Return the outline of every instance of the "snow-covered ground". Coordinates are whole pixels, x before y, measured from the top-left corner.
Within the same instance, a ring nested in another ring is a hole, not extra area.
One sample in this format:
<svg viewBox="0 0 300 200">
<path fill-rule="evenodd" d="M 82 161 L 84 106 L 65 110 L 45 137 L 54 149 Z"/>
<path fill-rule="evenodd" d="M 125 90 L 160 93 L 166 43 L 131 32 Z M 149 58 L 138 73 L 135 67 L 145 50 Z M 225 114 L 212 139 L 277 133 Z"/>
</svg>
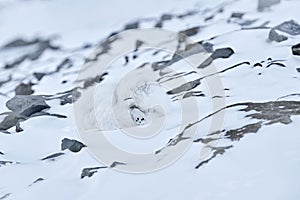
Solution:
<svg viewBox="0 0 300 200">
<path fill-rule="evenodd" d="M 260 0 L 268 6 L 258 8 L 258 2 L 251 0 L 188 0 L 105 1 L 89 0 L 1 0 L 0 5 L 0 117 L 0 200 L 49 199 L 67 200 L 72 199 L 126 199 L 201 199 L 205 200 L 252 199 L 297 200 L 300 196 L 299 174 L 300 158 L 300 86 L 300 17 L 299 12 L 300 0 Z M 108 141 L 119 148 L 132 154 L 146 153 L 141 162 L 125 154 L 115 155 L 99 137 L 85 138 L 90 132 L 100 134 L 98 127 L 103 128 Z M 139 36 L 139 41 L 128 41 L 128 37 L 123 37 L 124 30 Z M 133 47 L 137 49 L 119 55 L 121 47 Z M 203 50 L 197 51 L 199 45 L 205 49 L 204 55 L 211 57 L 205 62 L 201 62 Z M 155 48 L 147 48 L 152 39 L 156 41 Z M 108 65 L 102 65 L 111 57 L 116 58 Z M 214 94 L 214 85 L 222 89 Z M 97 91 L 91 100 L 88 95 L 93 94 L 92 89 Z M 158 51 L 167 47 L 173 51 Z M 177 59 L 178 53 L 185 59 Z M 100 160 L 102 154 L 106 159 Z M 213 107 L 217 103 L 220 107 Z"/>
</svg>

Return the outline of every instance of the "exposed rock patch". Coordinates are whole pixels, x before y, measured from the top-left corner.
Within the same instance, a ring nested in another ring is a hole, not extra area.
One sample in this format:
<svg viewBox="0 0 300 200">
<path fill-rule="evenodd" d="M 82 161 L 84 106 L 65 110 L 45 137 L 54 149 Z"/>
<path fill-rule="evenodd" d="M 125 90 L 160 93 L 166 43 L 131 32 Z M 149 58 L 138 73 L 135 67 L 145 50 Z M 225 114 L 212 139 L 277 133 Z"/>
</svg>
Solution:
<svg viewBox="0 0 300 200">
<path fill-rule="evenodd" d="M 300 43 L 298 44 L 297 44 L 293 46 L 292 47 L 292 51 L 293 55 L 295 55 L 300 56 Z"/>
<path fill-rule="evenodd" d="M 41 159 L 43 161 L 48 160 L 53 161 L 57 160 L 55 159 L 61 156 L 66 154 L 61 152 L 59 153 L 55 153 L 45 157 Z"/>
<path fill-rule="evenodd" d="M 291 35 L 299 35 L 300 33 L 300 26 L 296 21 L 292 20 L 288 21 L 286 21 L 282 23 L 277 26 L 274 27 L 274 29 L 281 31 L 285 33 L 287 33 Z"/>
<path fill-rule="evenodd" d="M 93 176 L 94 174 L 98 172 L 99 169 L 103 169 L 108 167 L 93 167 L 91 168 L 84 168 L 81 173 L 81 179 L 86 178 L 84 177 L 89 177 L 89 178 Z"/>
<path fill-rule="evenodd" d="M 65 150 L 68 149 L 72 152 L 76 153 L 80 151 L 83 148 L 87 146 L 83 144 L 83 143 L 76 140 L 73 140 L 66 138 L 62 140 L 61 146 L 61 150 Z"/>
</svg>

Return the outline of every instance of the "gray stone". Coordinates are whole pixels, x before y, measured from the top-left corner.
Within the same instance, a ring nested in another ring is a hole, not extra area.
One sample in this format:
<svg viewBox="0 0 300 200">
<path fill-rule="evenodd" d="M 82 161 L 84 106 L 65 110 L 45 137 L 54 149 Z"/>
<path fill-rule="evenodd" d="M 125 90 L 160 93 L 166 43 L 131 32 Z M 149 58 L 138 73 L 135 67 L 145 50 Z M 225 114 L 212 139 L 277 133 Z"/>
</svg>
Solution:
<svg viewBox="0 0 300 200">
<path fill-rule="evenodd" d="M 39 182 L 46 180 L 42 178 L 39 178 L 37 179 L 31 184 L 28 186 L 30 187 L 35 184 Z"/>
<path fill-rule="evenodd" d="M 11 161 L 0 161 L 0 167 L 2 165 L 13 164 L 13 162 Z"/>
<path fill-rule="evenodd" d="M 11 99 L 6 103 L 6 107 L 15 113 L 20 115 L 22 116 L 29 117 L 36 113 L 40 112 L 46 109 L 49 109 L 50 107 L 51 106 L 47 105 L 43 97 L 42 96 L 24 95 L 17 95 Z"/>
<path fill-rule="evenodd" d="M 89 178 L 93 176 L 94 174 L 98 172 L 99 169 L 103 169 L 108 167 L 94 167 L 92 168 L 84 168 L 81 173 L 81 179 L 86 178 L 84 177 L 89 177 Z"/>
<path fill-rule="evenodd" d="M 300 56 L 300 43 L 298 44 L 297 44 L 293 46 L 292 47 L 292 51 L 293 55 L 295 55 Z"/>
<path fill-rule="evenodd" d="M 58 114 L 53 114 L 45 112 L 44 110 L 50 108 L 50 106 L 46 104 L 45 100 L 45 96 L 23 95 L 18 95 L 6 102 L 6 107 L 12 111 L 13 112 L 7 112 L 0 114 L 1 115 L 6 115 L 6 116 L 0 123 L 0 132 L 7 133 L 5 134 L 9 134 L 11 133 L 7 131 L 10 127 L 16 126 L 16 132 L 20 132 L 24 130 L 20 127 L 20 122 L 27 120 L 30 118 L 34 117 L 43 116 L 53 116 L 59 118 L 66 118 L 66 116 Z"/>
<path fill-rule="evenodd" d="M 36 78 L 39 82 L 45 75 L 48 75 L 45 73 L 36 72 L 32 74 L 36 77 Z"/>
<path fill-rule="evenodd" d="M 245 13 L 239 12 L 234 12 L 232 13 L 230 18 L 235 18 L 242 19 L 242 17 L 243 17 Z"/>
<path fill-rule="evenodd" d="M 185 91 L 189 91 L 189 90 L 193 89 L 199 85 L 200 85 L 201 82 L 200 79 L 196 79 L 196 80 L 191 81 L 183 84 L 173 89 L 168 91 L 167 94 L 170 95 L 177 94 Z"/>
<path fill-rule="evenodd" d="M 115 161 L 110 165 L 110 168 L 113 168 L 119 165 L 126 165 L 126 163 Z"/>
<path fill-rule="evenodd" d="M 172 14 L 164 14 L 161 16 L 161 20 L 164 21 L 170 20 L 174 17 L 173 16 Z"/>
<path fill-rule="evenodd" d="M 262 11 L 266 8 L 268 8 L 273 5 L 278 4 L 279 4 L 281 0 L 259 0 L 258 3 L 258 11 Z"/>
<path fill-rule="evenodd" d="M 139 22 L 134 22 L 132 23 L 126 24 L 124 28 L 124 30 L 136 29 L 139 28 Z"/>
<path fill-rule="evenodd" d="M 43 178 L 39 178 L 37 179 L 32 183 L 36 183 L 44 180 Z"/>
<path fill-rule="evenodd" d="M 61 152 L 59 153 L 55 153 L 46 157 L 41 159 L 42 161 L 47 160 L 49 160 L 54 161 L 55 159 L 56 158 L 61 156 L 65 154 Z"/>
<path fill-rule="evenodd" d="M 12 194 L 10 193 L 8 193 L 6 194 L 1 197 L 0 196 L 0 200 L 3 200 L 7 198 Z"/>
<path fill-rule="evenodd" d="M 283 32 L 287 33 L 291 35 L 300 35 L 300 26 L 296 21 L 292 20 L 288 21 L 286 21 L 275 27 L 274 28 L 274 29 L 279 30 Z"/>
<path fill-rule="evenodd" d="M 20 127 L 19 121 L 22 120 L 22 117 L 18 117 L 15 113 L 11 112 L 6 112 L 8 113 L 3 113 L 0 115 L 6 115 L 6 116 L 0 123 L 0 131 L 7 134 L 10 134 L 7 130 L 15 126 L 16 126 L 16 131 L 19 132 L 23 130 Z"/>
<path fill-rule="evenodd" d="M 15 88 L 15 94 L 18 95 L 30 95 L 34 93 L 34 89 L 33 91 L 32 87 L 34 84 L 30 82 L 30 83 L 27 84 L 23 83 L 22 83 Z"/>
<path fill-rule="evenodd" d="M 76 153 L 80 151 L 83 148 L 87 146 L 83 144 L 83 143 L 76 140 L 72 140 L 67 138 L 64 138 L 62 141 L 61 146 L 61 150 L 65 150 L 68 149 L 72 152 Z"/>
<path fill-rule="evenodd" d="M 43 39 L 38 38 L 31 40 L 17 39 L 12 41 L 8 43 L 2 47 L 3 50 L 12 49 L 17 49 L 19 50 L 23 48 L 26 49 L 21 55 L 12 61 L 8 63 L 5 64 L 5 68 L 8 69 L 13 68 L 24 62 L 24 61 L 28 59 L 33 61 L 39 59 L 42 54 L 48 49 L 53 50 L 58 50 L 60 47 L 52 45 L 52 41 L 48 39 Z"/>
<path fill-rule="evenodd" d="M 234 52 L 230 47 L 226 47 L 228 48 L 224 48 L 216 49 L 211 56 L 213 60 L 220 58 L 228 58 L 235 53 Z"/>
<path fill-rule="evenodd" d="M 288 39 L 289 38 L 283 35 L 277 34 L 279 33 L 275 32 L 277 31 L 272 28 L 269 33 L 269 37 L 268 38 L 272 41 L 280 42 L 284 41 Z"/>
<path fill-rule="evenodd" d="M 178 33 L 183 35 L 183 37 L 189 36 L 188 37 L 196 35 L 199 31 L 200 29 L 200 27 L 194 27 L 187 29 L 183 31 L 181 31 Z"/>
</svg>

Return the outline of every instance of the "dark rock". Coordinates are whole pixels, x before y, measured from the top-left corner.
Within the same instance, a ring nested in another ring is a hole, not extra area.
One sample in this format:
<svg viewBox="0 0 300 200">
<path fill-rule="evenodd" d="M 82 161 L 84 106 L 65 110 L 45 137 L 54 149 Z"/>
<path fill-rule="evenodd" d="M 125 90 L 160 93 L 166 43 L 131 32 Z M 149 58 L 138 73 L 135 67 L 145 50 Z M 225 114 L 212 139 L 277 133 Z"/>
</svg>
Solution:
<svg viewBox="0 0 300 200">
<path fill-rule="evenodd" d="M 19 50 L 23 48 L 32 47 L 31 49 L 28 49 L 21 55 L 13 61 L 10 62 L 5 65 L 4 69 L 9 69 L 14 67 L 20 64 L 26 60 L 27 59 L 32 61 L 37 60 L 47 49 L 56 50 L 57 50 L 61 47 L 53 46 L 51 40 L 45 39 L 35 38 L 37 39 L 26 41 L 28 40 L 21 39 L 17 39 L 3 46 L 3 50 L 12 49 L 17 49 Z"/>
<path fill-rule="evenodd" d="M 201 41 L 201 42 L 194 43 L 190 44 L 187 44 L 184 50 L 177 50 L 173 55 L 171 60 L 167 61 L 157 62 L 156 65 L 158 65 L 162 64 L 162 68 L 159 69 L 163 69 L 163 68 L 171 65 L 183 59 L 192 55 L 194 55 L 201 52 L 206 52 L 210 51 L 212 52 L 213 45 L 210 43 Z M 153 65 L 152 69 L 154 67 Z"/>
<path fill-rule="evenodd" d="M 6 107 L 15 113 L 20 115 L 22 116 L 29 117 L 34 114 L 50 108 L 50 106 L 46 104 L 46 103 L 43 97 L 42 96 L 24 95 L 18 95 L 6 102 Z"/>
<path fill-rule="evenodd" d="M 9 48 L 22 47 L 32 45 L 37 43 L 40 41 L 37 39 L 35 39 L 31 41 L 26 41 L 23 39 L 19 38 L 10 42 L 5 45 L 4 44 L 4 48 Z"/>
<path fill-rule="evenodd" d="M 192 10 L 190 11 L 188 11 L 182 14 L 177 15 L 177 18 L 182 19 L 187 17 L 192 16 L 198 13 L 198 11 Z"/>
<path fill-rule="evenodd" d="M 173 89 L 168 91 L 167 94 L 170 95 L 177 94 L 185 91 L 189 91 L 189 90 L 193 89 L 199 85 L 200 85 L 201 82 L 200 79 L 196 79 L 196 80 L 185 83 Z"/>
<path fill-rule="evenodd" d="M 60 105 L 72 104 L 74 102 L 81 96 L 81 94 L 78 90 L 78 88 L 75 88 L 64 92 L 58 93 L 55 95 L 51 95 L 53 96 L 46 99 L 48 100 L 55 99 L 59 99 L 60 101 Z"/>
<path fill-rule="evenodd" d="M 64 95 L 60 97 L 60 105 L 72 104 L 75 101 L 81 96 L 81 93 L 79 91 L 75 90 L 73 90 L 72 93 L 69 93 Z"/>
<path fill-rule="evenodd" d="M 36 79 L 40 81 L 46 74 L 47 73 L 42 73 L 36 72 L 33 74 L 36 78 Z"/>
<path fill-rule="evenodd" d="M 168 21 L 171 20 L 174 16 L 170 14 L 163 14 L 160 18 L 158 22 L 156 23 L 155 27 L 160 28 L 164 27 L 163 26 L 164 21 Z"/>
<path fill-rule="evenodd" d="M 79 152 L 82 148 L 86 147 L 87 146 L 82 143 L 78 141 L 69 139 L 68 138 L 64 138 L 62 141 L 61 146 L 61 150 L 64 150 L 69 149 L 71 151 L 75 153 Z"/>
<path fill-rule="evenodd" d="M 300 74 L 300 68 L 296 68 L 297 72 L 299 72 Z"/>
<path fill-rule="evenodd" d="M 165 21 L 170 20 L 174 17 L 173 16 L 172 14 L 163 14 L 161 17 L 161 21 Z"/>
<path fill-rule="evenodd" d="M 59 153 L 55 153 L 46 157 L 41 159 L 42 161 L 49 160 L 54 161 L 55 159 L 55 158 L 59 157 L 63 155 L 64 155 L 66 154 L 61 152 Z"/>
<path fill-rule="evenodd" d="M 134 22 L 132 23 L 126 24 L 124 28 L 124 30 L 135 29 L 139 28 L 139 22 Z"/>
<path fill-rule="evenodd" d="M 273 28 L 272 28 L 269 33 L 269 37 L 268 35 L 269 40 L 273 41 L 280 42 L 284 41 L 288 39 L 289 38 L 283 35 L 278 34 Z"/>
<path fill-rule="evenodd" d="M 115 161 L 108 167 L 113 168 L 119 165 L 126 165 L 126 163 Z"/>
<path fill-rule="evenodd" d="M 2 165 L 13 164 L 13 162 L 11 161 L 0 161 L 0 168 L 1 166 Z"/>
<path fill-rule="evenodd" d="M 213 60 L 211 56 L 209 57 L 201 63 L 198 67 L 199 68 L 204 68 L 210 65 L 211 63 L 212 65 Z"/>
<path fill-rule="evenodd" d="M 153 70 L 154 71 L 161 70 L 167 67 L 169 62 L 171 61 L 160 61 L 152 63 L 152 66 L 151 66 Z"/>
<path fill-rule="evenodd" d="M 217 49 L 214 51 L 213 51 L 212 55 L 202 62 L 198 67 L 199 68 L 204 68 L 210 65 L 213 61 L 213 60 L 221 58 L 226 59 L 224 58 L 228 58 L 235 53 L 234 52 L 230 47 L 226 47 L 228 48 L 223 48 Z"/>
<path fill-rule="evenodd" d="M 262 126 L 262 122 L 257 122 L 259 123 L 249 124 L 237 129 L 233 129 L 226 132 L 225 137 L 226 137 L 232 141 L 240 140 L 245 135 L 249 133 L 257 133 L 258 131 Z"/>
<path fill-rule="evenodd" d="M 82 87 L 87 88 L 95 84 L 95 83 L 99 83 L 104 80 L 104 77 L 109 74 L 107 73 L 103 73 L 103 74 L 95 76 L 96 77 L 87 78 L 89 79 L 84 80 L 84 86 Z"/>
<path fill-rule="evenodd" d="M 37 179 L 32 183 L 35 184 L 35 183 L 45 180 L 43 178 L 39 178 Z"/>
<path fill-rule="evenodd" d="M 233 12 L 235 13 L 232 13 L 230 18 L 236 18 L 241 19 L 244 15 L 246 13 L 237 12 Z"/>
<path fill-rule="evenodd" d="M 84 177 L 89 177 L 89 178 L 93 176 L 94 174 L 98 172 L 99 169 L 103 169 L 108 167 L 94 167 L 92 168 L 84 168 L 81 173 L 81 179 L 86 178 Z"/>
<path fill-rule="evenodd" d="M 213 19 L 214 17 L 214 15 L 212 15 L 207 17 L 203 20 L 205 21 L 208 21 Z"/>
<path fill-rule="evenodd" d="M 200 29 L 200 27 L 193 27 L 186 30 L 182 31 L 180 31 L 179 34 L 183 34 L 184 36 L 188 36 L 188 37 L 196 35 L 199 31 Z"/>
<path fill-rule="evenodd" d="M 37 179 L 31 184 L 28 186 L 30 187 L 39 182 L 44 181 L 44 179 L 43 178 L 39 178 Z"/>
<path fill-rule="evenodd" d="M 0 196 L 0 200 L 3 200 L 7 198 L 12 194 L 10 193 L 8 193 L 6 194 L 1 197 Z"/>
<path fill-rule="evenodd" d="M 163 22 L 159 21 L 155 24 L 154 28 L 155 27 L 158 28 L 162 28 L 163 26 Z"/>
<path fill-rule="evenodd" d="M 268 121 L 266 124 L 268 125 L 276 123 L 288 124 L 292 122 L 293 121 L 289 118 L 293 115 L 300 115 L 300 102 L 294 101 L 274 101 L 276 102 L 256 103 L 247 103 L 247 107 L 243 109 L 239 110 L 241 111 L 250 112 L 248 111 L 253 111 L 253 113 L 251 114 L 246 115 L 247 118 L 257 119 L 258 120 L 263 120 L 261 119 Z"/>
<path fill-rule="evenodd" d="M 185 140 L 191 139 L 189 138 L 191 137 L 186 137 L 182 134 L 184 133 L 181 133 L 176 136 L 170 139 L 169 140 L 167 144 L 168 147 L 173 146 L 175 146 L 181 142 Z M 157 154 L 157 151 L 156 152 Z"/>
<path fill-rule="evenodd" d="M 11 134 L 7 130 L 12 127 L 16 125 L 16 132 L 20 132 L 24 130 L 20 127 L 20 122 L 27 120 L 32 117 L 43 116 L 52 116 L 60 118 L 66 118 L 66 116 L 58 114 L 51 114 L 44 111 L 45 109 L 49 109 L 51 107 L 45 103 L 45 97 L 41 96 L 22 95 L 18 95 L 6 102 L 6 107 L 12 111 L 13 112 L 8 112 L 0 114 L 1 115 L 6 115 L 6 116 L 0 123 L 0 131 L 7 134 Z"/>
<path fill-rule="evenodd" d="M 231 145 L 229 146 L 219 147 L 215 147 L 207 146 L 212 149 L 213 155 L 211 157 L 199 163 L 195 168 L 196 169 L 197 169 L 203 165 L 208 163 L 209 162 L 217 156 L 219 155 L 223 155 L 227 150 L 232 148 L 233 146 Z"/>
<path fill-rule="evenodd" d="M 228 48 L 224 48 L 216 49 L 211 56 L 213 60 L 220 58 L 228 58 L 235 53 L 234 52 L 229 46 Z"/>
<path fill-rule="evenodd" d="M 260 63 L 256 63 L 255 62 L 254 67 L 261 67 L 264 66 Z"/>
<path fill-rule="evenodd" d="M 281 0 L 259 0 L 258 3 L 258 11 L 262 11 L 267 8 L 271 7 L 272 5 L 279 4 Z"/>
<path fill-rule="evenodd" d="M 212 53 L 213 51 L 213 44 L 208 42 L 203 42 L 202 44 L 201 42 L 201 47 L 205 49 L 204 50 L 208 53 Z"/>
<path fill-rule="evenodd" d="M 206 95 L 201 92 L 203 91 L 191 91 L 186 93 L 185 93 L 182 98 L 185 99 L 185 98 L 194 97 L 203 97 Z"/>
<path fill-rule="evenodd" d="M 18 132 L 22 130 L 20 127 L 19 122 L 19 120 L 22 120 L 22 118 L 17 116 L 15 113 L 11 112 L 6 112 L 8 113 L 3 113 L 0 115 L 6 115 L 6 116 L 0 123 L 0 131 L 7 134 L 11 134 L 7 130 L 15 126 L 16 126 L 16 131 Z"/>
<path fill-rule="evenodd" d="M 4 155 L 4 153 L 0 151 L 0 155 Z"/>
<path fill-rule="evenodd" d="M 141 40 L 136 40 L 135 49 L 136 52 L 144 43 L 145 45 L 145 42 Z"/>
<path fill-rule="evenodd" d="M 293 46 L 292 47 L 292 51 L 293 55 L 295 55 L 300 56 L 300 43 L 298 44 L 297 44 Z"/>
<path fill-rule="evenodd" d="M 93 44 L 89 43 L 85 43 L 87 44 L 83 44 L 81 48 L 83 49 L 87 49 L 93 47 Z"/>
<path fill-rule="evenodd" d="M 71 59 L 67 58 L 63 60 L 57 67 L 55 71 L 50 74 L 57 72 L 58 72 L 63 68 L 69 68 L 73 66 L 73 61 Z"/>
<path fill-rule="evenodd" d="M 199 163 L 195 168 L 198 168 L 214 159 L 218 155 L 224 154 L 226 150 L 231 148 L 234 146 L 230 145 L 224 147 L 212 146 L 211 142 L 216 141 L 220 139 L 220 134 L 222 133 L 224 139 L 228 139 L 227 143 L 228 142 L 233 142 L 239 140 L 247 134 L 252 133 L 257 133 L 262 127 L 278 123 L 285 124 L 290 124 L 292 121 L 291 116 L 300 115 L 300 101 L 269 101 L 271 102 L 253 103 L 255 102 L 238 103 L 227 106 L 223 109 L 225 109 L 242 106 L 244 108 L 237 110 L 239 111 L 248 113 L 244 118 L 252 119 L 256 121 L 255 123 L 248 124 L 236 129 L 218 131 L 196 140 L 193 142 L 201 142 L 206 145 L 206 147 L 210 148 L 213 154 L 211 157 Z"/>
<path fill-rule="evenodd" d="M 30 82 L 30 83 L 27 84 L 23 83 L 22 83 L 15 88 L 15 94 L 18 95 L 30 95 L 34 93 L 34 90 L 32 90 L 32 87 L 34 84 Z"/>
<path fill-rule="evenodd" d="M 287 33 L 291 35 L 300 35 L 300 25 L 296 22 L 293 20 L 289 20 L 291 21 L 286 21 L 275 27 L 274 28 L 274 29 Z"/>
</svg>

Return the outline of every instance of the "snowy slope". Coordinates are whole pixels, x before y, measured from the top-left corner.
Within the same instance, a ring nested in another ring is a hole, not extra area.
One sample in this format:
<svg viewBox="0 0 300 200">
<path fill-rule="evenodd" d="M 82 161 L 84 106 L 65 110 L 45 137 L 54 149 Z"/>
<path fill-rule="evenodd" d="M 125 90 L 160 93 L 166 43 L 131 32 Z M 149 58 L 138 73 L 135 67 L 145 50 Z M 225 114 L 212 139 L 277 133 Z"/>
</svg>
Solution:
<svg viewBox="0 0 300 200">
<path fill-rule="evenodd" d="M 300 16 L 298 12 L 300 0 L 284 0 L 273 5 L 268 0 L 266 7 L 258 9 L 258 2 L 249 0 L 195 1 L 168 0 L 164 1 L 116 1 L 103 2 L 94 0 L 80 1 L 2 0 L 0 4 L 0 140 L 0 200 L 49 199 L 67 200 L 72 199 L 213 199 L 298 199 L 300 195 L 299 175 L 300 133 L 300 56 Z M 136 46 L 136 40 L 126 44 L 128 38 L 119 38 L 125 29 L 129 32 L 142 28 L 155 28 L 153 34 L 161 28 L 170 35 L 168 42 L 162 42 L 165 38 L 154 37 L 158 41 L 155 48 L 146 49 L 148 32 L 142 32 L 140 39 L 144 41 L 137 49 L 120 55 L 107 66 L 102 64 L 105 59 L 118 55 L 119 47 Z M 90 141 L 82 133 L 87 126 L 98 134 L 99 127 L 105 129 L 105 135 L 112 144 L 128 152 L 149 154 L 149 160 L 143 157 L 144 167 L 136 159 L 116 156 L 103 147 L 104 143 L 98 140 Z M 211 93 L 211 81 L 219 81 L 223 84 L 219 94 Z M 203 48 L 211 60 L 208 64 L 199 61 Z M 202 50 L 196 53 L 190 50 L 191 45 L 201 45 Z M 108 160 L 100 161 L 97 153 L 105 154 Z M 224 118 L 216 125 L 213 120 L 223 114 Z M 96 91 L 92 101 L 88 96 L 94 87 Z M 175 52 L 156 50 L 167 46 Z M 220 103 L 220 110 L 213 108 L 214 102 Z M 185 58 L 176 60 L 175 51 Z M 186 110 L 180 108 L 179 102 L 184 102 Z M 165 163 L 148 165 L 149 161 Z M 95 151 L 94 143 L 101 145 Z M 182 40 L 182 34 L 190 36 Z M 153 130 L 160 133 L 151 136 Z M 188 61 L 195 59 L 194 66 Z M 173 153 L 183 148 L 184 152 Z M 163 128 L 154 126 L 160 123 Z M 181 116 L 189 116 L 181 120 Z"/>
</svg>

